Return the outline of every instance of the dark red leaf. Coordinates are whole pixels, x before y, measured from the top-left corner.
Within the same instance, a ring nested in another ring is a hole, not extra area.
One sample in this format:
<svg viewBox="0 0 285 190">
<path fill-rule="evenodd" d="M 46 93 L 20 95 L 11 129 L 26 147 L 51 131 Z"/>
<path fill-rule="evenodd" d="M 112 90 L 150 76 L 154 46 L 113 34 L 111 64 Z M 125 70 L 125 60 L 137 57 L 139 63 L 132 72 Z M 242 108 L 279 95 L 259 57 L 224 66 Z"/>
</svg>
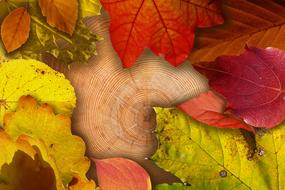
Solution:
<svg viewBox="0 0 285 190">
<path fill-rule="evenodd" d="M 247 47 L 245 53 L 239 56 L 224 56 L 217 58 L 216 62 L 196 65 L 197 69 L 208 77 L 211 88 L 224 96 L 228 103 L 227 110 L 231 113 L 243 119 L 248 124 L 256 127 L 271 128 L 281 123 L 285 117 L 285 95 L 284 91 L 285 83 L 285 53 L 279 49 L 271 48 L 262 49 L 251 47 Z"/>
<path fill-rule="evenodd" d="M 241 128 L 245 129 L 249 131 L 254 131 L 253 127 L 250 126 L 245 123 L 239 119 L 229 114 L 224 113 L 226 105 L 226 103 L 223 98 L 211 91 L 202 94 L 198 97 L 190 100 L 179 105 L 178 106 L 181 110 L 185 112 L 193 118 L 197 120 L 210 126 L 212 126 L 222 128 Z"/>
<path fill-rule="evenodd" d="M 220 0 L 208 1 L 210 0 L 126 0 L 101 0 L 103 7 L 109 12 L 111 19 L 111 24 L 110 29 L 112 42 L 115 49 L 119 55 L 123 63 L 124 67 L 129 67 L 133 65 L 136 60 L 147 46 L 156 54 L 162 56 L 173 65 L 176 66 L 185 61 L 193 47 L 194 39 L 194 31 L 196 27 L 208 27 L 214 25 L 223 23 L 223 19 L 221 15 L 220 4 Z"/>
</svg>

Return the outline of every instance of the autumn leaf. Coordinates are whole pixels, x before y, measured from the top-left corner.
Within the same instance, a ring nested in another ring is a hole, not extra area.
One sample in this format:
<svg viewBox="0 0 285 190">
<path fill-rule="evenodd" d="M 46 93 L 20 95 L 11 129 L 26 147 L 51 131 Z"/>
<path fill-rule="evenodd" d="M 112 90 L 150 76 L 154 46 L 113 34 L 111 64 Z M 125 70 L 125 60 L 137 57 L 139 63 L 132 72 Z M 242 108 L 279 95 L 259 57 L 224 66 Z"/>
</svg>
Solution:
<svg viewBox="0 0 285 190">
<path fill-rule="evenodd" d="M 85 175 L 89 168 L 90 162 L 88 158 L 84 156 L 85 152 L 85 145 L 82 139 L 77 136 L 72 135 L 70 126 L 71 122 L 69 117 L 61 114 L 55 115 L 51 107 L 46 104 L 39 106 L 35 99 L 30 96 L 24 96 L 19 100 L 19 104 L 16 112 L 6 113 L 4 119 L 4 131 L 14 139 L 16 139 L 24 135 L 27 136 L 29 144 L 33 146 L 37 146 L 41 153 L 44 160 L 53 160 L 55 165 L 51 168 L 58 168 L 58 181 L 61 180 L 62 182 L 61 186 L 68 186 L 74 177 L 79 180 L 72 184 L 74 190 L 76 186 L 81 186 L 91 190 L 95 188 L 95 183 L 86 179 Z"/>
<path fill-rule="evenodd" d="M 16 51 L 5 55 L 5 57 L 10 58 L 17 59 L 21 58 L 28 59 L 46 60 L 47 54 L 55 57 L 58 63 L 66 64 L 77 63 L 86 63 L 90 58 L 96 54 L 96 44 L 100 39 L 99 37 L 95 36 L 85 24 L 88 23 L 88 19 L 85 19 L 84 24 L 81 17 L 78 20 L 75 31 L 74 31 L 72 36 L 65 33 L 61 32 L 47 24 L 44 18 L 38 5 L 38 1 L 29 1 L 29 12 L 31 16 L 31 29 L 29 38 L 25 44 L 20 48 Z M 21 6 L 25 6 L 26 1 L 20 2 L 22 0 L 16 2 L 13 0 L 14 4 L 10 5 L 11 1 L 8 2 L 4 1 L 0 1 L 0 16 L 7 14 L 9 8 L 12 8 Z M 100 9 L 91 8 L 91 4 L 95 6 L 97 1 L 94 0 L 90 1 L 85 1 L 85 3 L 80 5 L 80 14 L 87 14 L 85 8 L 89 5 L 88 13 L 91 14 L 92 9 L 95 15 L 100 13 Z"/>
<path fill-rule="evenodd" d="M 284 162 L 285 147 L 284 143 L 285 133 L 285 128 L 284 124 L 267 131 L 263 134 L 252 137 L 249 133 L 245 133 L 235 129 L 221 129 L 210 127 L 195 121 L 179 110 L 171 108 L 167 109 L 157 108 L 157 128 L 156 132 L 159 139 L 160 145 L 158 150 L 152 158 L 159 166 L 180 178 L 183 182 L 191 185 L 191 189 L 204 189 L 211 190 L 220 189 L 243 190 L 271 190 L 284 189 L 285 185 L 284 180 L 285 169 Z"/>
<path fill-rule="evenodd" d="M 214 25 L 223 23 L 223 19 L 221 15 L 220 5 L 220 1 L 216 0 L 209 2 L 209 0 L 190 1 L 164 0 L 155 1 L 153 0 L 142 0 L 138 1 L 128 0 L 121 1 L 107 0 L 101 0 L 103 7 L 109 12 L 111 19 L 111 24 L 110 29 L 113 46 L 119 55 L 123 63 L 124 67 L 129 67 L 133 65 L 136 60 L 144 50 L 145 47 L 149 47 L 156 55 L 164 56 L 172 65 L 176 66 L 185 61 L 193 47 L 195 27 L 209 27 Z"/>
<path fill-rule="evenodd" d="M 273 48 L 260 49 L 252 47 L 247 49 L 241 56 L 223 56 L 218 58 L 215 62 L 211 63 L 197 64 L 195 67 L 201 72 L 206 75 L 209 80 L 209 83 L 212 89 L 224 96 L 227 102 L 227 110 L 231 113 L 243 119 L 248 124 L 256 127 L 271 128 L 281 123 L 285 118 L 285 107 L 283 87 L 285 84 L 284 74 L 285 68 L 283 63 L 285 54 L 283 51 Z"/>
<path fill-rule="evenodd" d="M 80 9 L 79 13 L 80 11 L 80 17 L 84 18 L 87 17 L 96 15 L 100 15 L 101 5 L 99 0 L 79 0 Z"/>
<path fill-rule="evenodd" d="M 22 136 L 18 138 L 14 141 L 4 132 L 0 130 L 0 145 L 1 149 L 0 160 L 0 190 L 22 189 L 37 190 L 39 189 L 44 190 L 48 190 L 55 189 L 56 183 L 55 175 L 58 175 L 57 170 L 53 170 L 52 166 L 50 165 L 55 163 L 51 160 L 44 160 L 40 152 L 35 148 L 27 141 L 27 137 Z M 56 190 L 64 190 L 62 186 L 57 186 Z M 57 183 L 61 183 L 59 179 L 58 179 Z"/>
<path fill-rule="evenodd" d="M 0 64 L 0 109 L 0 124 L 3 125 L 3 117 L 6 112 L 10 112 L 16 110 L 19 98 L 24 95 L 30 95 L 34 97 L 41 103 L 47 103 L 52 106 L 56 113 L 61 113 L 69 115 L 71 114 L 74 108 L 76 103 L 76 99 L 74 89 L 71 85 L 69 81 L 65 79 L 64 75 L 60 73 L 55 71 L 49 67 L 44 63 L 33 60 L 24 60 L 20 59 L 18 60 L 11 60 Z"/>
<path fill-rule="evenodd" d="M 47 17 L 47 22 L 52 26 L 57 28 L 62 31 L 70 34 L 71 36 L 73 32 L 74 32 L 78 15 L 78 4 L 77 0 L 67 0 L 69 1 L 63 0 L 39 0 L 39 6 L 41 7 L 42 13 L 43 15 Z"/>
<path fill-rule="evenodd" d="M 109 159 L 97 160 L 94 159 L 95 162 L 99 185 L 102 190 L 127 190 L 131 189 L 140 190 L 151 190 L 151 185 L 150 178 L 147 172 L 139 165 L 135 162 L 128 159 L 120 158 L 111 158 Z"/>
<path fill-rule="evenodd" d="M 226 101 L 221 97 L 216 94 L 216 93 L 212 91 L 210 91 L 201 94 L 197 97 L 189 100 L 177 106 L 179 108 L 193 118 L 197 120 L 210 126 L 213 126 L 223 128 L 241 128 L 245 129 L 249 131 L 254 131 L 253 127 L 250 126 L 245 123 L 240 119 L 233 115 L 228 113 L 225 109 L 226 105 Z"/>
<path fill-rule="evenodd" d="M 175 183 L 171 185 L 165 184 L 161 184 L 156 186 L 155 189 L 156 190 L 193 190 L 194 188 L 189 187 L 191 186 L 186 186 L 182 184 L 178 183 Z"/>
<path fill-rule="evenodd" d="M 14 10 L 6 17 L 2 23 L 1 28 L 1 37 L 7 51 L 11 52 L 17 49 L 23 45 L 27 40 L 29 36 L 30 28 L 30 16 L 26 9 L 27 8 L 18 8 Z"/>
<path fill-rule="evenodd" d="M 218 57 L 222 55 L 240 55 L 244 50 L 245 45 L 252 46 L 260 48 L 273 47 L 285 50 L 284 40 L 285 32 L 285 7 L 281 1 L 263 0 L 259 1 L 237 0 L 225 0 L 223 4 L 223 11 L 227 18 L 227 21 L 224 25 L 197 31 L 195 47 L 190 56 L 191 63 L 195 64 L 201 62 L 209 62 L 213 61 Z"/>
</svg>

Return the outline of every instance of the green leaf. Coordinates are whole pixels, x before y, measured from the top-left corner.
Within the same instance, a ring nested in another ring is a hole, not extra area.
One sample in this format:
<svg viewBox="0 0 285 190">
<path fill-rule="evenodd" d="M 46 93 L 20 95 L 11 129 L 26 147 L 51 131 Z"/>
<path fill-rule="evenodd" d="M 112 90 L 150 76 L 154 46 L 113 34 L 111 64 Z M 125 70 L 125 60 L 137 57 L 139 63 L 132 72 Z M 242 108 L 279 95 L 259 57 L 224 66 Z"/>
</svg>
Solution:
<svg viewBox="0 0 285 190">
<path fill-rule="evenodd" d="M 100 15 L 101 5 L 99 0 L 79 0 L 80 10 L 80 16 L 83 18 L 96 15 Z"/>
<path fill-rule="evenodd" d="M 77 23 L 75 30 L 72 36 L 70 36 L 50 26 L 46 23 L 46 19 L 42 15 L 37 1 L 33 1 L 29 0 L 29 12 L 31 16 L 31 27 L 30 36 L 27 42 L 20 48 L 16 51 L 6 55 L 6 57 L 11 58 L 16 58 L 33 59 L 42 60 L 42 56 L 47 53 L 52 55 L 57 58 L 59 63 L 63 63 L 68 64 L 76 62 L 77 63 L 86 63 L 89 59 L 91 57 L 96 54 L 96 43 L 99 39 L 96 35 L 91 32 L 83 22 L 81 17 Z M 99 2 L 95 0 L 83 0 L 80 11 L 81 14 L 87 16 L 98 14 L 100 13 L 100 9 L 101 7 Z M 0 18 L 5 16 L 9 13 L 8 8 L 13 9 L 22 6 L 27 6 L 26 1 L 18 0 L 19 1 L 14 1 L 9 4 L 0 2 L 0 14 Z M 1 10 L 8 10 L 2 12 Z"/>
<path fill-rule="evenodd" d="M 161 184 L 156 186 L 155 189 L 156 190 L 190 190 L 194 189 L 188 186 L 186 186 L 184 185 L 179 183 L 175 183 L 171 185 L 167 184 Z"/>
<path fill-rule="evenodd" d="M 3 117 L 6 112 L 16 111 L 15 110 L 17 106 L 19 98 L 24 95 L 30 95 L 34 97 L 42 103 L 47 103 L 51 105 L 54 109 L 56 113 L 61 113 L 70 115 L 74 108 L 76 103 L 76 99 L 74 89 L 71 85 L 69 81 L 65 79 L 64 75 L 60 73 L 55 71 L 49 67 L 45 64 L 41 62 L 33 60 L 24 60 L 20 59 L 18 60 L 12 60 L 4 62 L 0 65 L 0 125 L 4 124 L 3 123 Z"/>
<path fill-rule="evenodd" d="M 282 125 L 268 131 L 260 136 L 251 137 L 251 134 L 240 130 L 228 129 L 221 129 L 210 127 L 195 121 L 183 113 L 175 109 L 165 109 L 157 108 L 157 134 L 160 144 L 159 148 L 152 159 L 155 161 L 157 165 L 174 174 L 184 182 L 191 184 L 194 189 L 205 189 L 209 190 L 220 189 L 243 190 L 243 189 L 260 190 L 271 190 L 284 189 L 285 169 L 285 147 L 283 142 L 285 142 L 285 127 Z"/>
</svg>

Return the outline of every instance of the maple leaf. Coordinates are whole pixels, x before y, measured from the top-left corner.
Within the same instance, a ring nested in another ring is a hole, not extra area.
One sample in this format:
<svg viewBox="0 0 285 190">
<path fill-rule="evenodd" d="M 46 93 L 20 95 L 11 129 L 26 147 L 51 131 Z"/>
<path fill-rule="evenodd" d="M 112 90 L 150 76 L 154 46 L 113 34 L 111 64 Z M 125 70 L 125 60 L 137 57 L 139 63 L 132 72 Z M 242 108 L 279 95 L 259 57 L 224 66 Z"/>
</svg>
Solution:
<svg viewBox="0 0 285 190">
<path fill-rule="evenodd" d="M 238 55 L 242 53 L 246 44 L 250 46 L 261 48 L 271 47 L 278 48 L 285 51 L 284 39 L 285 33 L 285 3 L 277 0 L 274 1 L 270 0 L 253 1 L 243 0 L 225 0 L 223 4 L 223 12 L 227 17 L 227 22 L 223 25 L 197 31 L 195 48 L 190 55 L 190 60 L 193 65 L 200 62 L 210 62 L 215 60 L 218 56 L 225 55 Z"/>
<path fill-rule="evenodd" d="M 162 56 L 173 65 L 176 66 L 182 63 L 188 56 L 193 47 L 194 37 L 194 31 L 195 27 L 208 27 L 214 25 L 223 23 L 223 19 L 221 15 L 220 6 L 220 0 L 212 0 L 210 4 L 208 0 L 197 0 L 193 1 L 187 0 L 161 0 L 157 1 L 151 0 L 142 0 L 138 1 L 128 0 L 119 1 L 111 0 L 101 0 L 103 7 L 109 12 L 111 19 L 111 24 L 110 29 L 112 42 L 115 49 L 119 55 L 123 63 L 124 67 L 129 67 L 133 65 L 136 60 L 143 51 L 145 47 L 149 47 L 155 54 Z"/>
<path fill-rule="evenodd" d="M 75 29 L 76 23 L 78 16 L 78 4 L 77 0 L 67 0 L 69 1 L 63 0 L 39 0 L 39 6 L 41 7 L 42 13 L 43 15 L 47 17 L 47 21 L 51 26 L 56 27 L 60 30 L 68 33 L 71 35 Z"/>
<path fill-rule="evenodd" d="M 5 62 L 1 63 L 0 76 L 0 126 L 3 122 L 3 117 L 6 112 L 15 111 L 18 103 L 19 98 L 24 95 L 30 95 L 36 98 L 42 103 L 48 103 L 54 108 L 56 113 L 61 113 L 69 115 L 71 114 L 74 108 L 76 103 L 76 99 L 74 90 L 69 81 L 65 79 L 64 75 L 60 73 L 55 71 L 49 67 L 44 63 L 33 60 L 12 60 Z"/>
<path fill-rule="evenodd" d="M 254 131 L 253 127 L 250 126 L 245 123 L 238 118 L 233 115 L 226 113 L 225 106 L 226 108 L 226 101 L 221 97 L 212 91 L 210 91 L 201 94 L 197 97 L 189 100 L 177 106 L 179 108 L 193 118 L 197 120 L 210 126 L 212 126 L 224 128 L 241 128 L 245 129 L 249 131 Z"/>
<path fill-rule="evenodd" d="M 276 190 L 285 188 L 284 180 L 285 168 L 284 162 L 285 154 L 285 128 L 284 124 L 272 129 L 268 130 L 263 134 L 252 136 L 248 133 L 240 130 L 214 128 L 195 121 L 179 110 L 172 108 L 156 108 L 157 116 L 157 127 L 156 132 L 159 139 L 160 145 L 158 149 L 152 158 L 158 166 L 172 173 L 181 179 L 185 183 L 191 184 L 191 189 L 202 189 L 213 190 L 220 189 L 243 190 Z"/>
<path fill-rule="evenodd" d="M 216 61 L 211 63 L 197 64 L 195 67 L 208 77 L 211 88 L 224 96 L 227 102 L 227 110 L 231 113 L 243 119 L 248 124 L 257 127 L 271 128 L 281 123 L 285 117 L 285 111 L 284 90 L 283 90 L 285 83 L 284 73 L 285 69 L 284 64 L 283 65 L 285 53 L 279 49 L 271 48 L 261 49 L 252 47 L 250 48 L 246 48 L 245 52 L 239 56 L 220 56 Z"/>
<path fill-rule="evenodd" d="M 135 162 L 131 160 L 122 158 L 110 158 L 112 159 L 95 160 L 98 179 L 99 186 L 104 190 L 127 190 L 131 189 L 142 190 L 151 190 L 151 185 L 150 178 L 147 172 L 139 165 Z"/>
<path fill-rule="evenodd" d="M 95 188 L 95 182 L 87 180 L 85 175 L 89 168 L 90 164 L 90 160 L 84 156 L 85 152 L 85 145 L 83 141 L 80 137 L 71 134 L 71 122 L 69 117 L 65 115 L 55 115 L 51 107 L 47 104 L 39 105 L 35 99 L 30 96 L 25 96 L 20 98 L 18 108 L 15 112 L 6 113 L 4 119 L 4 129 L 7 134 L 15 140 L 23 136 L 24 136 L 26 141 L 32 146 L 36 146 L 39 150 L 43 159 L 49 163 L 55 172 L 56 175 L 57 187 L 67 187 L 74 177 L 78 180 L 70 185 L 74 189 L 85 186 L 85 189 L 91 190 Z"/>
<path fill-rule="evenodd" d="M 18 8 L 14 10 L 4 19 L 4 20 L 1 26 L 1 36 L 6 49 L 9 53 L 17 49 L 23 45 L 27 40 L 29 36 L 30 28 L 30 16 L 26 9 L 24 8 Z"/>
</svg>

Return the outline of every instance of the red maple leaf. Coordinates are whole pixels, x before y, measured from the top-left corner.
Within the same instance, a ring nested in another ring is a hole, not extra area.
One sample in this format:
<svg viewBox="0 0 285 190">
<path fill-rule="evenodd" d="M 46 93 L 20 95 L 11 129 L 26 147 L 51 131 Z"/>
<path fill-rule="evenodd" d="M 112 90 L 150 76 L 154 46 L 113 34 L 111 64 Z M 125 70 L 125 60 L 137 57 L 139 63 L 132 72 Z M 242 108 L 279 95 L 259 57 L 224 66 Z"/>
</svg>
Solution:
<svg viewBox="0 0 285 190">
<path fill-rule="evenodd" d="M 246 47 L 246 52 L 239 56 L 222 56 L 217 58 L 215 62 L 200 64 L 195 66 L 199 71 L 207 76 L 211 88 L 223 96 L 224 96 L 227 102 L 227 110 L 231 113 L 243 119 L 246 123 L 255 127 L 271 128 L 281 123 L 285 118 L 285 94 L 284 90 L 285 86 L 285 52 L 275 48 L 270 48 L 262 49 L 251 47 L 250 48 Z"/>
<path fill-rule="evenodd" d="M 209 92 L 204 93 L 193 99 L 187 101 L 177 106 L 179 108 L 193 118 L 197 120 L 210 126 L 212 126 L 222 128 L 241 128 L 254 132 L 254 128 L 250 126 L 245 123 L 240 119 L 232 115 L 225 112 L 226 103 L 224 99 L 212 91 L 207 91 Z"/>
<path fill-rule="evenodd" d="M 121 58 L 124 67 L 129 67 L 133 65 L 136 60 L 147 46 L 157 55 L 164 56 L 172 65 L 177 66 L 186 60 L 193 47 L 194 39 L 194 31 L 196 27 L 207 27 L 223 23 L 223 19 L 221 15 L 220 4 L 220 0 L 101 0 L 103 7 L 108 11 L 111 18 L 111 23 L 110 30 L 112 43 L 114 48 Z"/>
</svg>

